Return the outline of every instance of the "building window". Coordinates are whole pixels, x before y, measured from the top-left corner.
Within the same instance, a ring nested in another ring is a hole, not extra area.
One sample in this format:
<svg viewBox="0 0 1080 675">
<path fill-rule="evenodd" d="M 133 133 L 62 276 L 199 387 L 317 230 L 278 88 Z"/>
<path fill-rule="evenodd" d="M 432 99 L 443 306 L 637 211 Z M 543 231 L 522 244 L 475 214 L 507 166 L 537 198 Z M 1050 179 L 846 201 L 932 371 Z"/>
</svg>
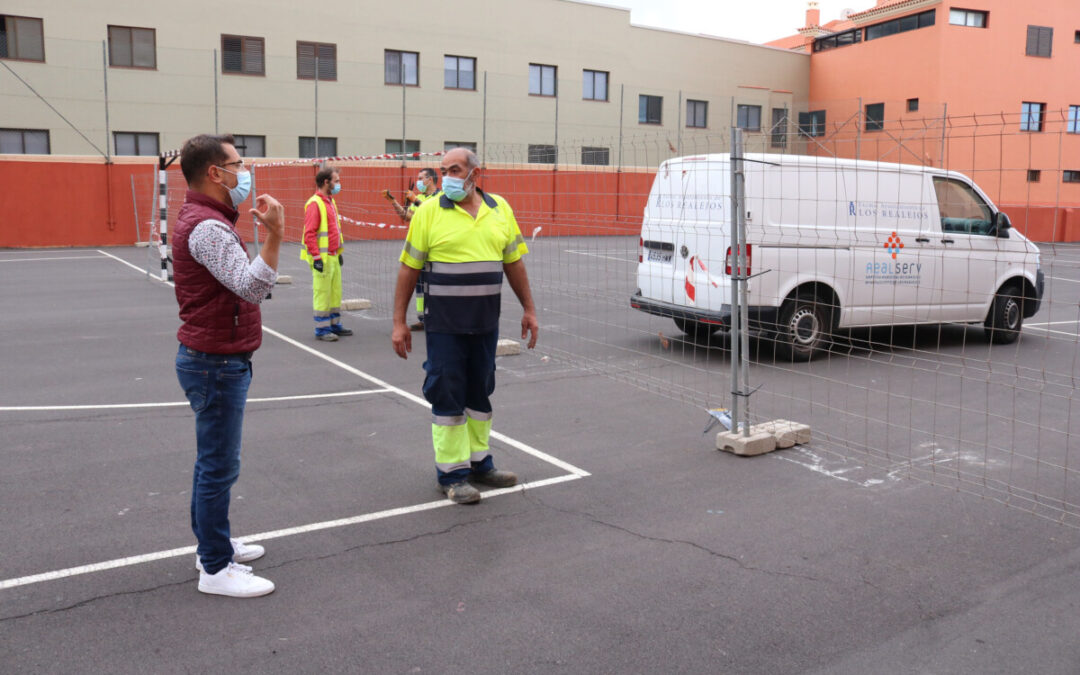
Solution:
<svg viewBox="0 0 1080 675">
<path fill-rule="evenodd" d="M 222 35 L 222 72 L 234 74 L 265 75 L 264 55 L 265 51 L 265 42 L 263 38 L 242 36 Z"/>
<path fill-rule="evenodd" d="M 0 15 L 0 58 L 36 61 L 44 61 L 43 21 L 39 18 L 23 17 Z"/>
<path fill-rule="evenodd" d="M 420 141 L 415 139 L 405 139 L 404 150 L 402 148 L 402 139 L 385 139 L 385 152 L 388 154 L 402 154 L 407 155 L 420 152 Z M 404 159 L 418 159 L 406 156 Z"/>
<path fill-rule="evenodd" d="M 476 66 L 476 58 L 444 55 L 444 88 L 455 89 L 476 90 L 475 78 Z"/>
<path fill-rule="evenodd" d="M 1041 170 L 1027 170 L 1027 182 L 1032 183 L 1036 183 L 1040 181 L 1041 175 Z"/>
<path fill-rule="evenodd" d="M 987 27 L 988 12 L 983 11 L 960 9 L 950 9 L 949 22 L 952 25 L 985 28 Z"/>
<path fill-rule="evenodd" d="M 662 97 L 658 96 L 644 95 L 639 95 L 639 123 L 648 124 L 662 124 Z"/>
<path fill-rule="evenodd" d="M 865 131 L 875 131 L 884 129 L 884 103 L 876 103 L 865 105 Z"/>
<path fill-rule="evenodd" d="M 772 108 L 772 120 L 770 130 L 770 146 L 774 148 L 778 148 L 782 149 L 786 147 L 788 120 L 788 112 L 787 108 Z"/>
<path fill-rule="evenodd" d="M 114 154 L 119 155 L 146 156 L 155 156 L 159 155 L 158 133 L 138 132 L 114 132 Z"/>
<path fill-rule="evenodd" d="M 917 112 L 919 109 L 919 98 L 908 98 L 907 101 L 907 112 Z"/>
<path fill-rule="evenodd" d="M 858 43 L 862 41 L 862 29 L 856 29 L 825 36 L 815 39 L 813 43 L 813 51 L 817 52 Z"/>
<path fill-rule="evenodd" d="M 384 57 L 384 84 L 399 85 L 409 85 L 418 86 L 418 53 L 392 50 L 385 50 Z"/>
<path fill-rule="evenodd" d="M 826 110 L 817 110 L 819 111 L 799 112 L 799 130 L 801 134 L 811 137 L 825 136 Z"/>
<path fill-rule="evenodd" d="M 552 164 L 556 162 L 556 146 L 552 145 L 529 144 L 528 149 L 528 163 L 547 163 Z"/>
<path fill-rule="evenodd" d="M 50 139 L 48 130 L 9 129 L 0 129 L 0 154 L 50 154 Z"/>
<path fill-rule="evenodd" d="M 111 67 L 126 67 L 156 69 L 156 35 L 154 29 L 117 26 L 108 26 L 108 40 L 109 62 Z"/>
<path fill-rule="evenodd" d="M 865 30 L 865 37 L 867 41 L 935 25 L 935 10 L 930 10 L 869 26 Z"/>
<path fill-rule="evenodd" d="M 1070 105 L 1068 113 L 1067 129 L 1067 133 L 1071 133 L 1076 134 L 1080 133 L 1080 106 L 1074 105 Z"/>
<path fill-rule="evenodd" d="M 452 150 L 452 149 L 461 148 L 467 149 L 475 153 L 477 152 L 477 142 L 449 141 L 444 141 L 444 152 Z"/>
<path fill-rule="evenodd" d="M 1080 183 L 1080 170 L 1065 170 L 1063 174 L 1063 182 L 1068 183 Z"/>
<path fill-rule="evenodd" d="M 583 99 L 587 100 L 608 101 L 608 81 L 609 73 L 603 71 L 583 70 Z"/>
<path fill-rule="evenodd" d="M 1022 102 L 1022 113 L 1020 127 L 1021 131 L 1041 132 L 1043 129 L 1043 121 L 1045 114 L 1046 103 Z"/>
<path fill-rule="evenodd" d="M 299 139 L 299 158 L 309 158 L 332 157 L 337 156 L 337 138 L 318 136 L 317 148 L 315 137 L 301 136 Z"/>
<path fill-rule="evenodd" d="M 297 79 L 316 80 L 316 62 L 318 69 L 318 79 L 334 81 L 337 79 L 336 64 L 336 44 L 297 41 Z"/>
<path fill-rule="evenodd" d="M 259 135 L 241 135 L 233 134 L 234 142 L 234 146 L 241 157 L 266 157 L 265 146 L 265 136 Z"/>
<path fill-rule="evenodd" d="M 537 64 L 529 64 L 529 94 L 543 96 L 555 96 L 557 91 L 556 80 L 556 76 L 557 70 L 556 66 Z"/>
<path fill-rule="evenodd" d="M 1080 30 L 1076 30 L 1074 34 L 1074 43 L 1079 44 L 1080 44 Z"/>
<path fill-rule="evenodd" d="M 761 106 L 751 105 L 737 105 L 737 126 L 742 129 L 754 131 L 760 130 L 761 122 Z"/>
<path fill-rule="evenodd" d="M 606 147 L 587 147 L 582 147 L 581 154 L 581 164 L 586 165 L 606 166 L 610 164 L 610 150 Z"/>
<path fill-rule="evenodd" d="M 707 128 L 707 110 L 708 104 L 706 101 L 694 100 L 687 100 L 686 126 L 696 128 Z"/>
<path fill-rule="evenodd" d="M 1051 57 L 1052 49 L 1053 28 L 1030 25 L 1027 28 L 1026 55 L 1042 57 Z"/>
</svg>

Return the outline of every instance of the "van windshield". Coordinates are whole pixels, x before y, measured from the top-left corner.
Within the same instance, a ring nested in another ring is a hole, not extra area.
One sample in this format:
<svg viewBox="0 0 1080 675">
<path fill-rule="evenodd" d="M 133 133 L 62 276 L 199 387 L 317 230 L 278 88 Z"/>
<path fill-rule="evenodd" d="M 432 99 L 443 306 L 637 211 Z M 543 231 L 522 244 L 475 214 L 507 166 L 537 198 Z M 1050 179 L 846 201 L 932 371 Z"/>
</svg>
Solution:
<svg viewBox="0 0 1080 675">
<path fill-rule="evenodd" d="M 993 223 L 992 211 L 987 203 L 968 185 L 960 181 L 934 177 L 933 182 L 940 212 L 942 231 L 954 233 L 990 235 Z"/>
</svg>

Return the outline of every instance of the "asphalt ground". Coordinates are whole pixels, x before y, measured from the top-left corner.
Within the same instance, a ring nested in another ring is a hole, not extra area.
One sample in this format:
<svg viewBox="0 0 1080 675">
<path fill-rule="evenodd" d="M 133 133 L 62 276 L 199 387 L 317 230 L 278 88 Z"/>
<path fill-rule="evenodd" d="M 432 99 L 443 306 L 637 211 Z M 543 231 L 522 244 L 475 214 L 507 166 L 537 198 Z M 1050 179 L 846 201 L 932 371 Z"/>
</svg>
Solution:
<svg viewBox="0 0 1080 675">
<path fill-rule="evenodd" d="M 278 586 L 265 598 L 240 600 L 198 594 L 188 511 L 195 427 L 173 372 L 177 318 L 172 289 L 146 277 L 146 249 L 0 251 L 0 460 L 0 672 L 249 672 L 896 673 L 1072 673 L 1080 671 L 1078 531 L 1048 519 L 1074 501 L 1064 470 L 1077 418 L 1043 420 L 1050 437 L 1001 435 L 998 425 L 1058 404 L 1075 413 L 1074 398 L 1056 391 L 1076 375 L 1075 301 L 1080 295 L 1080 249 L 1058 246 L 1043 262 L 1059 276 L 1048 304 L 1011 349 L 989 348 L 971 328 L 955 326 L 852 336 L 824 359 L 795 367 L 756 356 L 752 375 L 763 387 L 755 411 L 811 422 L 816 438 L 807 446 L 746 459 L 714 451 L 701 404 L 726 389 L 727 351 L 723 337 L 695 343 L 658 320 L 627 309 L 636 240 L 537 240 L 528 262 L 543 326 L 538 350 L 500 359 L 495 418 L 497 464 L 517 471 L 528 489 L 489 492 L 478 506 L 450 506 L 436 491 L 427 411 L 419 401 L 424 336 L 404 363 L 390 349 L 387 292 L 395 262 L 374 243 L 346 264 L 347 291 L 374 297 L 374 309 L 345 315 L 356 334 L 332 345 L 311 339 L 310 282 L 301 262 L 283 254 L 282 271 L 294 275 L 264 306 L 265 342 L 257 354 L 245 428 L 242 474 L 233 492 L 233 533 L 263 542 L 269 553 L 253 566 Z M 869 380 L 892 376 L 880 402 L 910 409 L 875 417 Z M 986 393 L 952 415 L 944 401 Z M 1030 494 L 1058 502 L 1035 518 Z M 503 330 L 509 333 L 519 312 L 506 297 Z M 923 425 L 921 403 L 944 410 Z M 982 403 L 1000 408 L 965 422 Z M 960 477 L 982 476 L 982 494 Z"/>
</svg>

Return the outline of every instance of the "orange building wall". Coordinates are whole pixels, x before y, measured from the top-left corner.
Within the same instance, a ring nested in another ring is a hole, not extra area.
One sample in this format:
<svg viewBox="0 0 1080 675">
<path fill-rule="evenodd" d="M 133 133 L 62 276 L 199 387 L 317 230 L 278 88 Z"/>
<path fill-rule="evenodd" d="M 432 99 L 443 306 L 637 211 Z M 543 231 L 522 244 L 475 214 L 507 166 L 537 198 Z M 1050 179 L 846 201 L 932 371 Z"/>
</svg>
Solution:
<svg viewBox="0 0 1080 675">
<path fill-rule="evenodd" d="M 811 109 L 826 109 L 829 128 L 851 117 L 863 104 L 885 102 L 886 130 L 856 133 L 852 125 L 836 134 L 830 147 L 842 156 L 916 163 L 921 154 L 923 162 L 967 173 L 1001 205 L 1022 204 L 1036 212 L 1080 206 L 1080 184 L 1062 183 L 1062 170 L 1080 170 L 1080 134 L 1064 134 L 1068 106 L 1080 104 L 1080 44 L 1074 44 L 1074 32 L 1080 28 L 1080 3 L 1075 0 L 1039 0 L 1033 3 L 1010 0 L 971 0 L 955 6 L 989 12 L 987 29 L 949 25 L 949 1 L 932 6 L 937 12 L 934 26 L 812 54 L 810 74 Z M 1053 26 L 1055 30 L 1051 59 L 1025 55 L 1027 25 Z M 1026 101 L 1047 103 L 1047 116 L 1042 133 L 1020 132 L 1021 103 Z M 1024 220 L 1058 223 L 1035 228 L 1053 241 L 1067 236 L 1057 215 Z M 906 113 L 907 98 L 920 98 L 919 113 Z M 1040 182 L 1031 183 L 1026 179 L 1029 168 L 1042 171 Z M 917 131 L 922 117 L 930 131 L 920 135 Z M 948 116 L 943 134 L 940 120 L 946 105 Z M 896 139 L 904 137 L 903 150 Z"/>
<path fill-rule="evenodd" d="M 3 158 L 0 163 L 0 247 L 122 246 L 136 242 L 136 217 L 143 240 L 156 215 L 156 162 L 105 164 L 101 159 L 45 158 Z M 493 167 L 487 169 L 480 186 L 508 198 L 523 231 L 528 237 L 539 226 L 538 236 L 637 235 L 654 173 L 507 168 Z M 387 188 L 400 200 L 419 167 L 384 165 L 340 166 L 343 190 L 336 198 L 343 215 L 366 224 L 344 224 L 345 239 L 404 239 L 404 228 L 394 210 L 380 193 Z M 255 170 L 255 191 L 272 194 L 286 206 L 286 239 L 299 242 L 302 234 L 303 205 L 314 192 L 313 167 L 305 164 L 282 167 L 265 167 Z M 170 233 L 186 187 L 176 162 L 168 169 Z M 253 223 L 246 203 L 237 227 L 247 240 L 253 238 Z M 132 205 L 132 176 L 136 182 L 137 216 Z"/>
</svg>

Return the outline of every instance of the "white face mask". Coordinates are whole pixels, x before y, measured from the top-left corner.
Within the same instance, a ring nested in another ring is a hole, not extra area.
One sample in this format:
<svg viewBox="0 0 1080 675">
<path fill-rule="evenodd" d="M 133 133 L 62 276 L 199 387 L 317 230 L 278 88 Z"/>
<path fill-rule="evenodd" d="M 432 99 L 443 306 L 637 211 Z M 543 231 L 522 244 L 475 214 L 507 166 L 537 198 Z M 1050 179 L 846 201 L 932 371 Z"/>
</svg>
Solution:
<svg viewBox="0 0 1080 675">
<path fill-rule="evenodd" d="M 251 186 L 251 176 L 249 171 L 235 172 L 219 166 L 223 170 L 236 176 L 238 180 L 237 186 L 229 189 L 229 194 L 233 207 L 236 208 L 248 198 Z"/>
<path fill-rule="evenodd" d="M 422 179 L 417 179 L 415 186 L 415 191 L 418 193 L 426 193 L 427 187 L 426 182 Z"/>
</svg>

